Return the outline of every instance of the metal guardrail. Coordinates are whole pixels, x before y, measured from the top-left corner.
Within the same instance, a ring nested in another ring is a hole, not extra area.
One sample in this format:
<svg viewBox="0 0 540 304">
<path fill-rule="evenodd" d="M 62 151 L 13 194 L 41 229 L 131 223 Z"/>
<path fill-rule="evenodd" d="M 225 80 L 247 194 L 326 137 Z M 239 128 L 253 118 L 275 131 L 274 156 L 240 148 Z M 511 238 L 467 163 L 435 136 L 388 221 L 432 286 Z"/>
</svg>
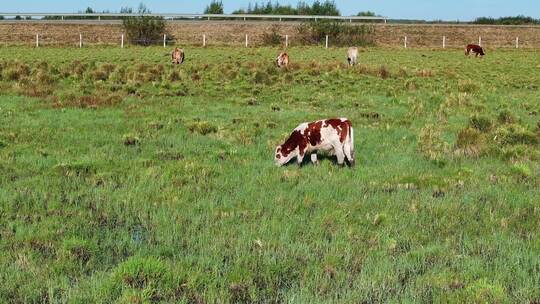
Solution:
<svg viewBox="0 0 540 304">
<path fill-rule="evenodd" d="M 188 14 L 166 13 L 156 13 L 142 14 L 144 15 L 133 13 L 42 13 L 26 12 L 8 13 L 0 12 L 0 16 L 9 17 L 14 17 L 19 16 L 23 18 L 26 17 L 58 17 L 64 20 L 64 17 L 80 17 L 81 19 L 89 17 L 97 17 L 99 21 L 101 17 L 105 17 L 110 20 L 110 18 L 137 17 L 143 16 L 158 17 L 162 17 L 165 19 L 189 19 L 210 20 L 211 18 L 218 19 L 227 19 L 254 20 L 261 19 L 268 20 L 268 19 L 281 21 L 286 20 L 318 20 L 322 19 L 326 20 L 359 21 L 379 21 L 387 23 L 388 17 L 356 16 L 342 16 L 300 15 L 268 15 L 246 14 Z"/>
</svg>

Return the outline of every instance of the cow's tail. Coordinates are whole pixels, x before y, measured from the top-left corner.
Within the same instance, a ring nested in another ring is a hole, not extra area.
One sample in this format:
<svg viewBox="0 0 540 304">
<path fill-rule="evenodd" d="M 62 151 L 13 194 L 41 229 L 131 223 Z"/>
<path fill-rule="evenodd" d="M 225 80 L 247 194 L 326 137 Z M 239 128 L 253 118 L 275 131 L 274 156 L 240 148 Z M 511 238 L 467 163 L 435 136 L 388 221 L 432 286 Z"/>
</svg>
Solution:
<svg viewBox="0 0 540 304">
<path fill-rule="evenodd" d="M 350 151 L 345 151 L 345 154 L 347 157 L 351 167 L 355 166 L 355 160 L 354 141 L 354 130 L 351 123 L 349 123 L 348 126 L 349 130 L 348 131 L 348 138 L 346 138 L 346 140 L 348 144 L 345 148 L 349 150 Z"/>
</svg>

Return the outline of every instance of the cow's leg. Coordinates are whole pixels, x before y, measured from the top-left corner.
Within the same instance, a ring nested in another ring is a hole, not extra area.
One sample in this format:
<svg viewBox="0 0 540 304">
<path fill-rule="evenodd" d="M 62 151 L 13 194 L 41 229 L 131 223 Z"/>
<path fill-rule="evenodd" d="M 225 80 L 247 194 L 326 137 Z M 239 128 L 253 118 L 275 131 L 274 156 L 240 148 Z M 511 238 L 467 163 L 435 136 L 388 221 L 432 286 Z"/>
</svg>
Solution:
<svg viewBox="0 0 540 304">
<path fill-rule="evenodd" d="M 345 165 L 344 164 L 344 162 L 345 156 L 343 150 L 343 145 L 342 147 L 340 142 L 339 146 L 334 145 L 335 156 L 336 154 L 338 164 L 341 166 Z"/>
<path fill-rule="evenodd" d="M 316 153 L 312 153 L 311 156 L 311 161 L 314 165 L 318 165 L 319 164 L 318 161 L 317 155 Z"/>
<path fill-rule="evenodd" d="M 303 159 L 305 155 L 306 149 L 302 150 L 304 151 L 298 150 L 297 159 L 297 163 L 299 167 L 300 167 L 303 161 Z"/>
<path fill-rule="evenodd" d="M 355 163 L 354 155 L 354 151 L 350 143 L 351 142 L 346 141 L 343 147 L 343 150 L 346 157 L 351 167 L 354 167 Z"/>
</svg>

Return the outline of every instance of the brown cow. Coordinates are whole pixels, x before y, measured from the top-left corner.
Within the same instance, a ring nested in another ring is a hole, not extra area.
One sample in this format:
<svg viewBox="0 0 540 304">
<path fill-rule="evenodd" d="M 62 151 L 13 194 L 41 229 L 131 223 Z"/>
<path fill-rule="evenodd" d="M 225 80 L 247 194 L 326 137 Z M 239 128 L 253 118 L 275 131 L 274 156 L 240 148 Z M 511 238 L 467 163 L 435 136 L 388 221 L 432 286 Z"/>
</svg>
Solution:
<svg viewBox="0 0 540 304">
<path fill-rule="evenodd" d="M 276 147 L 274 157 L 275 165 L 282 166 L 289 162 L 292 158 L 296 157 L 298 165 L 301 165 L 305 155 L 310 154 L 311 160 L 315 165 L 317 162 L 317 151 L 324 151 L 336 156 L 339 165 L 343 165 L 346 157 L 351 167 L 355 165 L 354 152 L 354 137 L 352 123 L 346 118 L 334 118 L 332 119 L 320 120 L 308 123 L 303 123 L 296 127 L 286 141 L 282 144 Z"/>
<path fill-rule="evenodd" d="M 276 62 L 278 67 L 284 67 L 288 65 L 289 63 L 289 55 L 285 52 L 281 52 L 277 58 L 276 57 Z"/>
<path fill-rule="evenodd" d="M 468 44 L 465 49 L 465 55 L 468 56 L 470 55 L 471 51 L 474 53 L 475 53 L 475 57 L 477 57 L 480 55 L 481 57 L 485 55 L 484 50 L 481 46 L 474 44 Z"/>
<path fill-rule="evenodd" d="M 184 59 L 184 51 L 183 49 L 175 48 L 172 53 L 171 55 L 173 64 L 179 64 L 183 63 Z"/>
</svg>

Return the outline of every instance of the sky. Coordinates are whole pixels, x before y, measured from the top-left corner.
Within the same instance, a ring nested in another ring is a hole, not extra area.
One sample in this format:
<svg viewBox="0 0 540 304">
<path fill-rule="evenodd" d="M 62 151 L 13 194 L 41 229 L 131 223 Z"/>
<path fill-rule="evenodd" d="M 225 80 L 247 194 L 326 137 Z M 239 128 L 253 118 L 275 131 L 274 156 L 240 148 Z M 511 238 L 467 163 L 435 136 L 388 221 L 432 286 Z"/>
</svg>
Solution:
<svg viewBox="0 0 540 304">
<path fill-rule="evenodd" d="M 468 21 L 480 16 L 487 16 L 494 17 L 524 15 L 540 19 L 540 0 L 515 0 L 511 1 L 505 0 L 334 0 L 343 15 L 354 15 L 360 11 L 373 11 L 378 14 L 394 19 L 414 19 L 459 21 Z M 141 1 L 119 0 L 78 1 L 66 0 L 49 1 L 37 0 L 19 0 L 13 1 L 1 0 L 0 12 L 76 12 L 89 7 L 99 11 L 106 10 L 113 12 L 117 11 L 122 7 L 131 7 L 136 8 Z M 143 1 L 152 12 L 159 13 L 202 13 L 209 0 L 193 0 L 189 1 L 183 0 L 171 1 L 161 0 Z M 229 13 L 238 8 L 247 8 L 248 4 L 257 2 L 252 0 L 222 0 L 225 8 L 225 13 Z M 289 4 L 296 6 L 298 1 L 292 0 L 277 0 L 281 4 Z M 306 0 L 308 4 L 314 0 Z"/>
</svg>

